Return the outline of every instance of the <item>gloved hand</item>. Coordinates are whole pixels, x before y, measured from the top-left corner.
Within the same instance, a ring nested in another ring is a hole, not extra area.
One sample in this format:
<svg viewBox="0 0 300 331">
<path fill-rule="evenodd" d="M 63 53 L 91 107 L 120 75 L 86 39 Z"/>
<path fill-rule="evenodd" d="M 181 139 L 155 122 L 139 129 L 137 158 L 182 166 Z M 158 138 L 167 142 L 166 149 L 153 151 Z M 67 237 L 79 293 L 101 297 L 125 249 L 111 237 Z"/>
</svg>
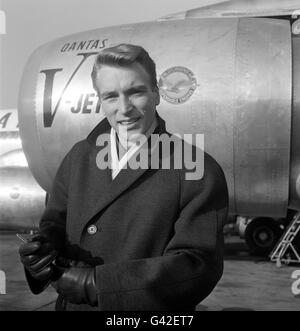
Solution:
<svg viewBox="0 0 300 331">
<path fill-rule="evenodd" d="M 32 240 L 20 246 L 19 251 L 20 257 L 23 264 L 25 268 L 33 278 L 40 281 L 44 281 L 50 279 L 53 272 L 53 268 L 52 263 L 57 255 L 57 252 L 54 247 L 53 243 L 50 243 L 43 235 L 39 234 L 30 239 Z"/>
<path fill-rule="evenodd" d="M 52 282 L 52 285 L 60 295 L 62 295 L 68 302 L 76 304 L 88 304 L 92 306 L 97 306 L 98 302 L 97 296 L 97 292 L 95 276 L 95 268 L 88 265 L 80 266 L 73 266 L 69 268 L 63 268 L 55 265 L 54 275 L 51 279 L 56 278 L 57 280 Z"/>
</svg>

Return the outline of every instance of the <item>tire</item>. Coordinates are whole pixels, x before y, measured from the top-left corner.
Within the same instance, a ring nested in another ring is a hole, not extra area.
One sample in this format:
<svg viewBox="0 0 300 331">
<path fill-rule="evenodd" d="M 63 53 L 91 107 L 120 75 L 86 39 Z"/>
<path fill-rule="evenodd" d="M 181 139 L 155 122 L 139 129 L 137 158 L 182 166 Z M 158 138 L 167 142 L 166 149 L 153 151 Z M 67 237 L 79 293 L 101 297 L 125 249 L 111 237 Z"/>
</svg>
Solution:
<svg viewBox="0 0 300 331">
<path fill-rule="evenodd" d="M 267 256 L 272 250 L 278 241 L 281 236 L 282 231 L 278 223 L 274 220 L 270 218 L 258 218 L 251 221 L 247 226 L 245 232 L 245 240 L 251 254 L 256 255 L 263 256 Z"/>
</svg>

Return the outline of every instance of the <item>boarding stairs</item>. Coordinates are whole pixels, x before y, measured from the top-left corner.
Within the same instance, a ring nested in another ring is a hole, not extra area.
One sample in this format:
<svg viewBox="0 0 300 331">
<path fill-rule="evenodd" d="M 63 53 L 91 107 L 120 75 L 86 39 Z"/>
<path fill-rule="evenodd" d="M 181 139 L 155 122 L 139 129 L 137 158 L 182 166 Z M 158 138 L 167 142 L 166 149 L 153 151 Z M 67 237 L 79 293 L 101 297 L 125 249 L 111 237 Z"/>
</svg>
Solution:
<svg viewBox="0 0 300 331">
<path fill-rule="evenodd" d="M 291 263 L 300 263 L 300 254 L 297 250 L 293 242 L 297 235 L 300 230 L 300 212 L 297 212 L 290 223 L 287 227 L 282 236 L 270 254 L 271 261 L 276 262 L 277 267 L 281 267 L 282 263 L 288 264 Z"/>
</svg>

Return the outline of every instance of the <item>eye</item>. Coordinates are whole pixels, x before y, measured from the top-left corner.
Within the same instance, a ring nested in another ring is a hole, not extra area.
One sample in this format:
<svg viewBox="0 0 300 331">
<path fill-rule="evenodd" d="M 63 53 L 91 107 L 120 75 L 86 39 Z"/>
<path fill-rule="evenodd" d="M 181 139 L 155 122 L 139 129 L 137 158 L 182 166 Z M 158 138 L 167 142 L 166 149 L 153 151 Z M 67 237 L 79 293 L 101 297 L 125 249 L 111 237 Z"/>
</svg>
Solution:
<svg viewBox="0 0 300 331">
<path fill-rule="evenodd" d="M 131 94 L 134 95 L 139 96 L 144 94 L 144 91 L 142 90 L 134 90 L 134 92 L 133 90 Z"/>
<path fill-rule="evenodd" d="M 102 101 L 109 101 L 109 102 L 113 101 L 118 97 L 115 95 L 106 95 L 102 97 Z"/>
</svg>

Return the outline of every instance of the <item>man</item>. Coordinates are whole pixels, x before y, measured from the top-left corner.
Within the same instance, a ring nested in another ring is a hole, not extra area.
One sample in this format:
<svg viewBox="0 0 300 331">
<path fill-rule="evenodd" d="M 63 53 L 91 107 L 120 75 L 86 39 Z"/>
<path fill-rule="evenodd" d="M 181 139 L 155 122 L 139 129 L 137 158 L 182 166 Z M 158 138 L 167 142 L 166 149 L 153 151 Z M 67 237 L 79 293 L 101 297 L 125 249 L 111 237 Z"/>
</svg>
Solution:
<svg viewBox="0 0 300 331">
<path fill-rule="evenodd" d="M 223 238 L 222 227 L 227 214 L 228 201 L 227 188 L 223 172 L 215 160 L 204 154 L 204 176 L 199 180 L 186 180 L 187 169 L 152 167 L 133 169 L 128 166 L 133 157 L 142 148 L 146 148 L 150 157 L 160 144 L 150 145 L 150 135 L 167 135 L 164 122 L 157 114 L 156 107 L 160 101 L 154 62 L 142 47 L 124 44 L 102 50 L 97 56 L 92 73 L 93 84 L 101 101 L 101 108 L 106 117 L 91 133 L 86 139 L 76 144 L 66 156 L 58 169 L 48 203 L 40 223 L 40 232 L 32 241 L 21 246 L 20 253 L 29 285 L 34 294 L 40 293 L 51 283 L 59 294 L 56 309 L 61 310 L 191 310 L 212 291 L 222 274 L 223 266 Z M 109 136 L 108 145 L 99 142 L 104 135 Z M 167 157 L 174 163 L 174 147 Z M 159 152 L 159 165 L 165 156 Z M 100 158 L 107 150 L 108 159 Z M 102 168 L 104 162 L 109 162 L 110 167 Z M 141 137 L 146 137 L 142 143 Z"/>
</svg>

